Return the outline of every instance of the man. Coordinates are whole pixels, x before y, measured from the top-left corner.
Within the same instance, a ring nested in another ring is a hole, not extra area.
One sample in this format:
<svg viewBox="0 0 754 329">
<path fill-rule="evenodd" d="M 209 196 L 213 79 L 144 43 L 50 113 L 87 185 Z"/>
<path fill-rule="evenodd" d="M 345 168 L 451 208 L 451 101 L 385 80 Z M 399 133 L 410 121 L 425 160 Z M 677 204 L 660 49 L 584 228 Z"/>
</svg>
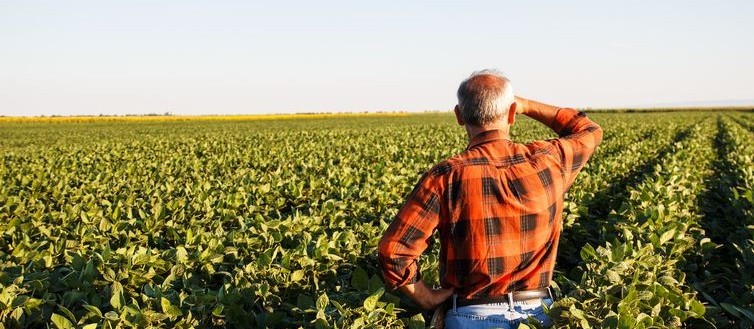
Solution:
<svg viewBox="0 0 754 329">
<path fill-rule="evenodd" d="M 424 174 L 379 243 L 379 257 L 384 279 L 388 287 L 398 289 L 424 308 L 430 310 L 448 300 L 449 308 L 445 320 L 446 327 L 515 327 L 532 315 L 547 325 L 549 320 L 543 312 L 543 305 L 553 303 L 549 290 L 562 224 L 563 197 L 586 162 L 602 139 L 602 129 L 582 113 L 572 109 L 556 107 L 514 96 L 509 80 L 496 71 L 485 70 L 474 73 L 459 85 L 455 114 L 458 124 L 464 126 L 470 140 L 465 151 L 438 164 Z M 521 144 L 510 141 L 509 130 L 518 113 L 531 117 L 554 130 L 561 138 Z M 439 230 L 440 246 L 440 277 L 442 288 L 433 290 L 422 281 L 417 261 L 429 244 L 435 230 Z"/>
</svg>

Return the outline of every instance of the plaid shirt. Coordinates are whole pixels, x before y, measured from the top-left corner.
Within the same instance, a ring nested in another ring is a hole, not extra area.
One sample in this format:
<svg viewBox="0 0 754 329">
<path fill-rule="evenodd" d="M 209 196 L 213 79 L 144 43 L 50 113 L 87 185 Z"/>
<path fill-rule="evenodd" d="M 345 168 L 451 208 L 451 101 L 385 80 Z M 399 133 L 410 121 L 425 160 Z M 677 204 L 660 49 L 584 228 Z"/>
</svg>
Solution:
<svg viewBox="0 0 754 329">
<path fill-rule="evenodd" d="M 389 288 L 393 288 L 417 282 L 421 277 L 417 262 L 420 256 L 428 246 L 435 230 L 439 230 L 440 244 L 440 279 L 443 287 L 454 287 L 459 297 L 474 298 L 498 296 L 510 292 L 548 287 L 552 276 L 562 224 L 563 197 L 579 172 L 602 139 L 602 129 L 577 110 L 562 108 L 556 114 L 553 127 L 561 138 L 524 144 L 514 143 L 504 138 L 499 130 L 486 131 L 474 137 L 464 152 L 440 163 L 424 174 L 379 243 L 379 258 L 384 280 Z"/>
</svg>

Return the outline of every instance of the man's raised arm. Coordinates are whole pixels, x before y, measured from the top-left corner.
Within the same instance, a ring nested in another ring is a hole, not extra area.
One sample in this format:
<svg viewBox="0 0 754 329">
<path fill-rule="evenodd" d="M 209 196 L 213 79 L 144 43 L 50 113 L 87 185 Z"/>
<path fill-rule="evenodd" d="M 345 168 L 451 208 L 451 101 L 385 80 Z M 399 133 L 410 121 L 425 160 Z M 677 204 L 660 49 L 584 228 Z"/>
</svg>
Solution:
<svg viewBox="0 0 754 329">
<path fill-rule="evenodd" d="M 546 125 L 558 134 L 560 138 L 549 142 L 557 148 L 557 155 L 560 159 L 562 168 L 568 174 L 567 187 L 571 187 L 576 175 L 591 156 L 602 141 L 603 133 L 601 128 L 598 124 L 586 117 L 584 113 L 574 109 L 557 107 L 520 97 L 515 97 L 516 112 L 530 117 Z"/>
<path fill-rule="evenodd" d="M 596 147 L 601 141 L 602 135 L 602 131 L 599 125 L 588 119 L 582 112 L 569 108 L 563 108 L 554 106 L 517 96 L 515 98 L 517 114 L 522 114 L 532 118 L 544 124 L 556 132 L 561 137 L 586 132 L 594 133 L 593 147 Z"/>
</svg>

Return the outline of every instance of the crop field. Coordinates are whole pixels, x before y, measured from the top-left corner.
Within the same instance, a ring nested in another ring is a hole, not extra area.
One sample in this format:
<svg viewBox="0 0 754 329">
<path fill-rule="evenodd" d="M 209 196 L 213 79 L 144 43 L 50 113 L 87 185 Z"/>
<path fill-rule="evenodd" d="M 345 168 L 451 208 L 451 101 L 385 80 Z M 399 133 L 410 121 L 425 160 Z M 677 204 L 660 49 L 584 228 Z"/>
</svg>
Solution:
<svg viewBox="0 0 754 329">
<path fill-rule="evenodd" d="M 377 266 L 376 243 L 423 172 L 437 162 L 463 151 L 467 142 L 465 132 L 449 113 L 436 114 L 284 117 L 260 120 L 237 118 L 176 120 L 157 118 L 133 120 L 0 120 L 0 328 L 247 327 L 295 328 L 426 327 L 429 317 L 399 293 L 385 290 Z M 588 114 L 604 128 L 605 139 L 566 196 L 564 226 L 554 281 L 558 300 L 549 311 L 557 327 L 588 328 L 751 328 L 754 324 L 754 112 L 709 111 Z M 513 140 L 522 141 L 555 137 L 544 126 L 523 118 L 512 129 Z M 425 280 L 437 284 L 437 247 L 425 253 L 421 265 Z"/>
</svg>

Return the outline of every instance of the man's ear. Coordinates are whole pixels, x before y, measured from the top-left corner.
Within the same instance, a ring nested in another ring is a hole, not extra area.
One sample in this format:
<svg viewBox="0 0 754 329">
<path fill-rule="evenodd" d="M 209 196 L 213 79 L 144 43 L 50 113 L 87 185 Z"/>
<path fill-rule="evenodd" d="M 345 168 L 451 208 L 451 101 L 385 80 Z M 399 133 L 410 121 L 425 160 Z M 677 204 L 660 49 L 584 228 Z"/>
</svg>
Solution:
<svg viewBox="0 0 754 329">
<path fill-rule="evenodd" d="M 460 109 L 458 105 L 456 105 L 454 109 L 454 111 L 457 121 L 458 124 L 463 126 L 465 123 L 460 112 Z"/>
<path fill-rule="evenodd" d="M 517 103 L 515 102 L 513 102 L 510 107 L 508 113 L 508 123 L 509 125 L 513 125 L 515 121 L 515 118 L 517 110 Z"/>
</svg>

